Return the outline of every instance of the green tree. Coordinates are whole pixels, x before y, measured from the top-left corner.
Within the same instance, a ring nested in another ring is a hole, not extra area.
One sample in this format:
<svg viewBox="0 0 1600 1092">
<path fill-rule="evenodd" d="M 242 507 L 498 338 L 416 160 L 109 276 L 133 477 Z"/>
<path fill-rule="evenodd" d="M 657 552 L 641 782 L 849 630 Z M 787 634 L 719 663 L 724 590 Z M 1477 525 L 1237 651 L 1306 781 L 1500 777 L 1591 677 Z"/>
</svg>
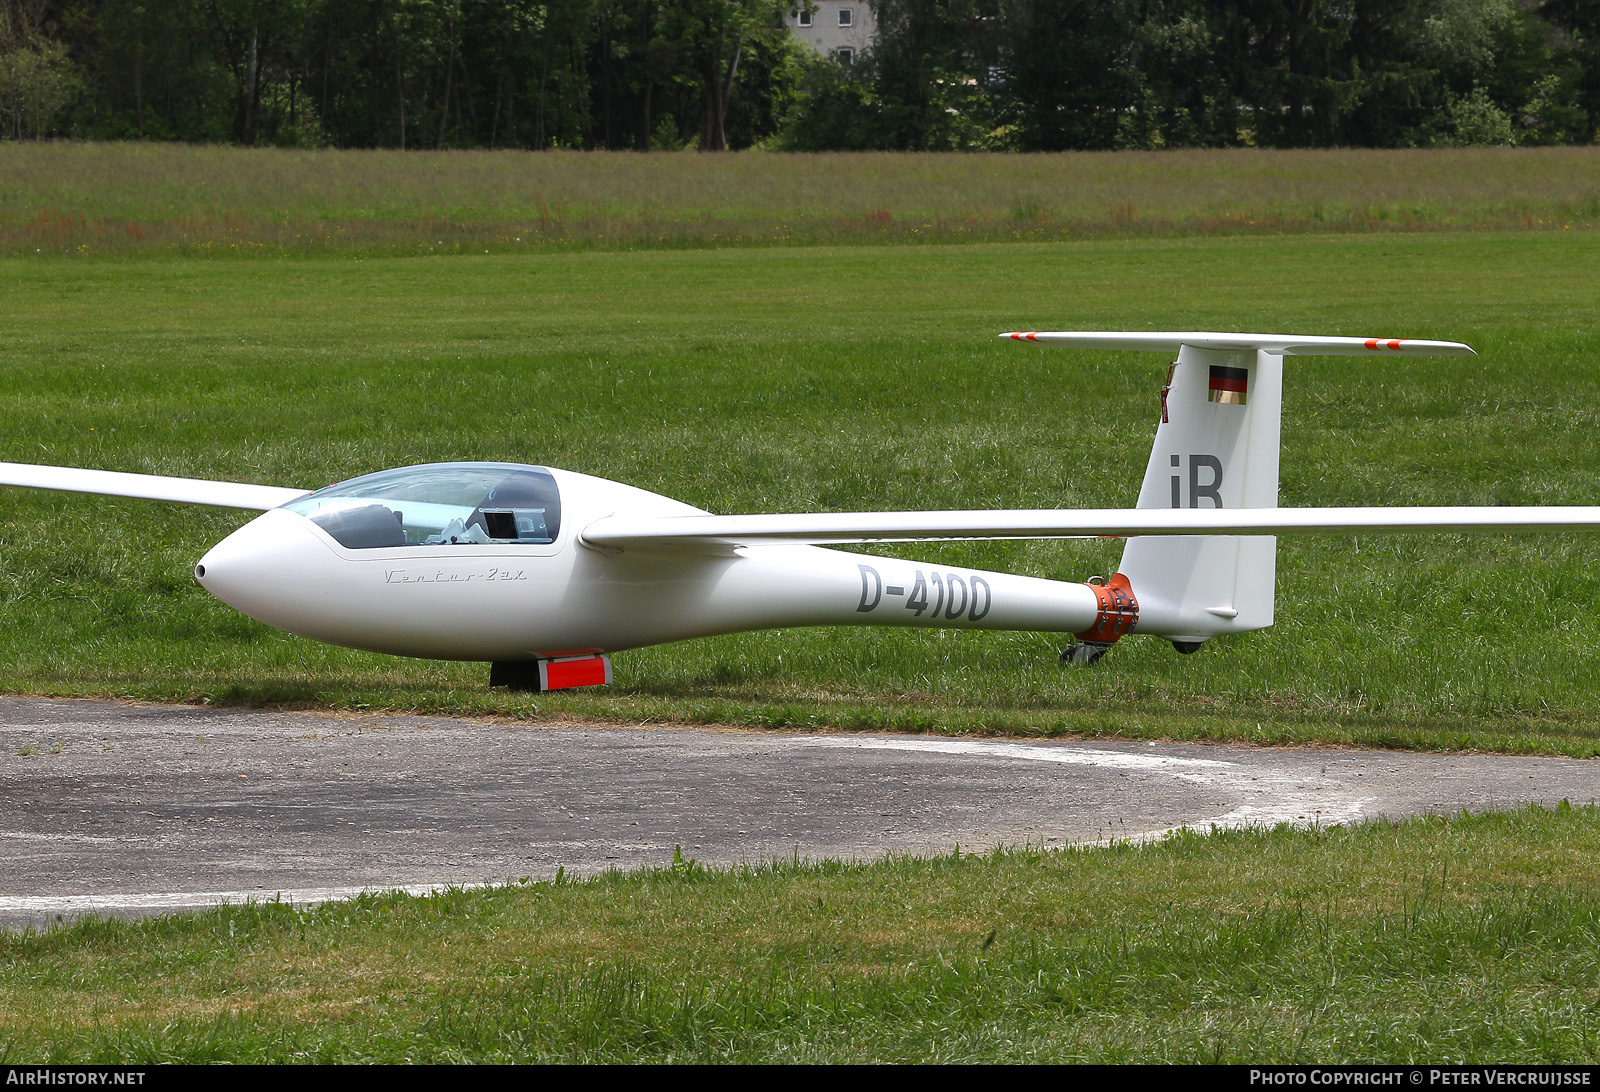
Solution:
<svg viewBox="0 0 1600 1092">
<path fill-rule="evenodd" d="M 37 0 L 0 0 L 0 134 L 13 139 L 37 139 L 50 135 L 79 91 L 79 76 L 65 46 L 48 35 L 45 5 Z"/>
<path fill-rule="evenodd" d="M 1561 48 L 1570 67 L 1563 77 L 1567 85 L 1572 113 L 1567 120 L 1577 141 L 1587 143 L 1596 139 L 1596 126 L 1600 124 L 1600 4 L 1592 0 L 1547 0 L 1538 9 L 1540 16 L 1566 36 Z"/>
<path fill-rule="evenodd" d="M 1006 87 L 1021 147 L 1029 150 L 1108 149 L 1119 147 L 1126 119 L 1143 103 L 1146 86 L 1139 30 L 1148 6 L 1140 0 L 1008 0 L 1004 21 L 1007 30 L 1004 66 Z"/>
<path fill-rule="evenodd" d="M 679 0 L 665 8 L 661 22 L 663 36 L 668 43 L 657 55 L 676 59 L 678 70 L 698 100 L 698 147 L 704 151 L 720 151 L 729 148 L 727 122 L 731 101 L 740 89 L 739 74 L 760 43 L 770 44 L 770 40 L 787 33 L 775 23 L 775 8 L 771 0 Z"/>
<path fill-rule="evenodd" d="M 233 76 L 236 96 L 236 138 L 246 147 L 257 144 L 264 86 L 272 69 L 279 76 L 290 63 L 283 53 L 306 22 L 306 0 L 208 0 L 208 12 L 219 48 L 220 60 Z"/>
</svg>

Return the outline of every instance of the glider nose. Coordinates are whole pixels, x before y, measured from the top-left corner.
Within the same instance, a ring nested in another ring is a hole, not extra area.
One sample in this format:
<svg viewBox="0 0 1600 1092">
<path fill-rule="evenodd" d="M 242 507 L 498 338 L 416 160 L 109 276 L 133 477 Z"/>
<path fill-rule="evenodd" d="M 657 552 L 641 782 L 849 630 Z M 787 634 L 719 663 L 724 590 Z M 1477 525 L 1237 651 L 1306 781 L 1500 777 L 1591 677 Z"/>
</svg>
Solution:
<svg viewBox="0 0 1600 1092">
<path fill-rule="evenodd" d="M 195 566 L 195 579 L 210 593 L 229 606 L 259 620 L 282 627 L 285 619 L 280 617 L 296 598 L 297 574 L 306 575 L 328 561 L 328 550 L 307 531 L 303 517 L 276 508 L 267 512 L 229 535 L 205 554 Z"/>
</svg>

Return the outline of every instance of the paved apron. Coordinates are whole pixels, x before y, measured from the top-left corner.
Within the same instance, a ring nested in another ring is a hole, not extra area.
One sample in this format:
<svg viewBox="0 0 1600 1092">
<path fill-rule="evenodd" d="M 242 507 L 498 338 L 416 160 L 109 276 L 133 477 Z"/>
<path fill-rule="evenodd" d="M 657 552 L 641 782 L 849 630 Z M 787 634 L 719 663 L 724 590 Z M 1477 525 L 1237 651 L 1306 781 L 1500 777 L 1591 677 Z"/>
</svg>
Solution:
<svg viewBox="0 0 1600 1092">
<path fill-rule="evenodd" d="M 872 858 L 888 853 L 1149 837 L 1177 827 L 1341 823 L 1370 817 L 1600 800 L 1600 762 L 1567 759 L 1135 743 L 995 742 L 933 737 L 547 725 L 417 716 L 351 716 L 0 698 L 0 927 L 39 926 L 81 913 L 140 914 L 258 897 L 310 902 L 369 890 L 479 883 L 669 863 L 675 848 L 709 865 L 786 858 Z"/>
</svg>

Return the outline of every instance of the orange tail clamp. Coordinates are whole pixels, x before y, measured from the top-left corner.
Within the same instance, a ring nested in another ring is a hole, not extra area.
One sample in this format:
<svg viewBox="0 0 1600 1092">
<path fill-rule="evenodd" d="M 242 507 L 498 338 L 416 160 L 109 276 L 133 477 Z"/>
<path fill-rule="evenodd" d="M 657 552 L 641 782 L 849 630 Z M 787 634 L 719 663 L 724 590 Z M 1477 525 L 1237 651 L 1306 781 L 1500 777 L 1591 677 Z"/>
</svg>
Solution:
<svg viewBox="0 0 1600 1092">
<path fill-rule="evenodd" d="M 1101 582 L 1096 577 L 1086 584 L 1097 595 L 1098 613 L 1094 623 L 1088 630 L 1075 635 L 1079 641 L 1107 644 L 1114 643 L 1131 630 L 1138 619 L 1139 607 L 1127 577 L 1118 572 L 1107 582 Z"/>
</svg>

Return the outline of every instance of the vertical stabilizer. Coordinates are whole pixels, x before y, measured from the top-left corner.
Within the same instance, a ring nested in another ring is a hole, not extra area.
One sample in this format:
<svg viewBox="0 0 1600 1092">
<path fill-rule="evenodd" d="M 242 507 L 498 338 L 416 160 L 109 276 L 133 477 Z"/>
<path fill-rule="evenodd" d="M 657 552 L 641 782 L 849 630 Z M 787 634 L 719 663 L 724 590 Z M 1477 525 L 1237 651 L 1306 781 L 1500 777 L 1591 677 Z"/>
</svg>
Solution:
<svg viewBox="0 0 1600 1092">
<path fill-rule="evenodd" d="M 1161 418 L 1136 507 L 1141 508 L 1270 508 L 1277 507 L 1283 356 L 1265 350 L 1204 348 L 1183 344 L 1163 390 Z M 1135 631 L 1163 636 L 1182 645 L 1200 642 L 1217 635 L 1265 628 L 1273 622 L 1276 539 L 1269 536 L 1195 536 L 1130 538 L 1119 567 L 1139 600 L 1139 619 Z"/>
<path fill-rule="evenodd" d="M 1162 393 L 1161 419 L 1137 504 L 1138 509 L 1277 508 L 1283 358 L 1287 355 L 1352 356 L 1473 356 L 1472 348 L 1458 342 L 1345 336 L 1203 332 L 1020 331 L 999 335 L 1015 341 L 1094 348 L 1178 353 Z M 1276 539 L 1268 536 L 1130 537 L 1119 568 L 1124 581 L 1108 584 L 1137 599 L 1125 610 L 1102 601 L 1098 625 L 1116 641 L 1131 613 L 1132 632 L 1163 636 L 1184 652 L 1215 635 L 1261 629 L 1273 623 Z M 1092 632 L 1079 635 L 1082 640 L 1100 642 L 1081 657 L 1087 663 L 1109 644 Z"/>
</svg>

